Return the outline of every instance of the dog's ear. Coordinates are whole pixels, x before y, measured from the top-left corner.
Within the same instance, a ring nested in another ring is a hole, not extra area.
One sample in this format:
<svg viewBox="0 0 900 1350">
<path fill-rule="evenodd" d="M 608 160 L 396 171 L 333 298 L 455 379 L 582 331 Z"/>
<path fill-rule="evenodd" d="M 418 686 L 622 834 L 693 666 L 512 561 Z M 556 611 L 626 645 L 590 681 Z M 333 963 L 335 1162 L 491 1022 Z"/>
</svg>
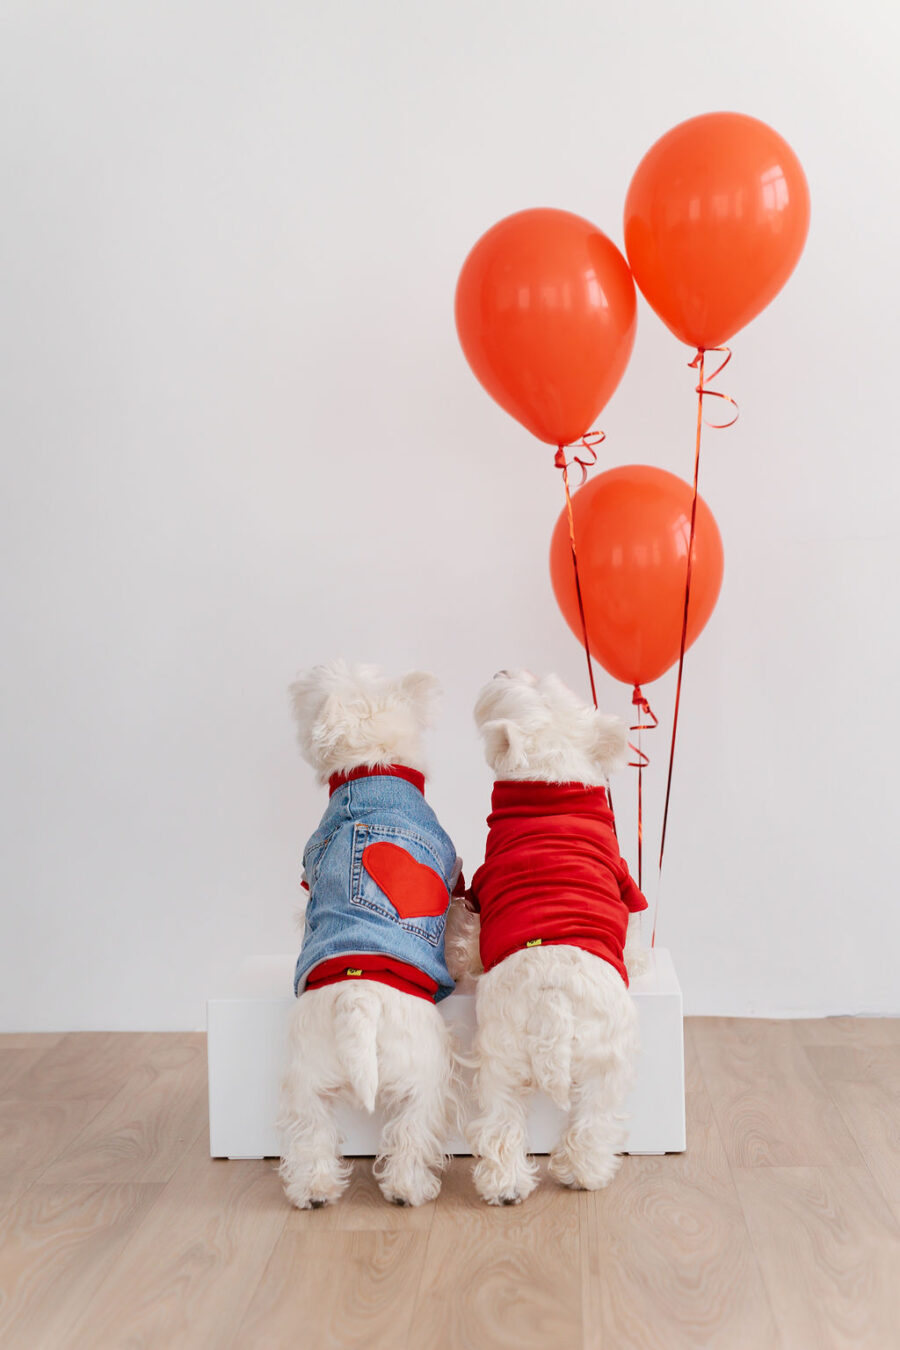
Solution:
<svg viewBox="0 0 900 1350">
<path fill-rule="evenodd" d="M 288 688 L 290 707 L 299 732 L 302 734 L 310 725 L 315 718 L 323 697 L 321 675 L 318 669 L 300 672 Z"/>
<path fill-rule="evenodd" d="M 606 773 L 610 773 L 622 767 L 626 759 L 627 737 L 625 725 L 620 718 L 594 711 L 593 715 L 594 729 L 591 751 L 591 757 Z"/>
<path fill-rule="evenodd" d="M 416 713 L 423 725 L 430 725 L 436 713 L 441 691 L 438 680 L 433 674 L 423 671 L 414 671 L 403 676 L 399 683 L 402 693 Z"/>
<path fill-rule="evenodd" d="M 525 738 L 517 723 L 507 719 L 494 719 L 484 723 L 481 728 L 485 744 L 485 752 L 488 763 L 499 777 L 527 767 L 527 759 Z"/>
<path fill-rule="evenodd" d="M 310 746 L 317 755 L 332 749 L 350 732 L 352 719 L 342 700 L 331 692 L 323 698 L 310 721 L 308 733 L 308 741 Z"/>
</svg>

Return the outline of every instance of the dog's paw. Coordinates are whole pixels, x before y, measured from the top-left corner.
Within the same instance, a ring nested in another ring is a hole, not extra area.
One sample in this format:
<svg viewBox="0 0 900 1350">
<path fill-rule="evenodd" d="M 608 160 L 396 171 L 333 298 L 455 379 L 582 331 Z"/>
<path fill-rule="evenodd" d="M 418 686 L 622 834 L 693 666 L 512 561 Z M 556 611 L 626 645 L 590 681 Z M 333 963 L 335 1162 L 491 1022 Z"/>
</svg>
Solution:
<svg viewBox="0 0 900 1350">
<path fill-rule="evenodd" d="M 404 1193 L 382 1185 L 381 1190 L 386 1201 L 398 1207 L 417 1207 L 431 1202 L 436 1199 L 440 1189 L 440 1183 L 439 1179 L 434 1179 L 430 1184 L 411 1189 Z"/>
<path fill-rule="evenodd" d="M 499 1207 L 511 1207 L 520 1205 L 532 1192 L 535 1188 L 537 1183 L 535 1179 L 528 1179 L 528 1181 L 515 1187 L 507 1186 L 498 1190 L 488 1187 L 480 1187 L 476 1185 L 476 1189 L 484 1202 L 489 1205 Z"/>
<path fill-rule="evenodd" d="M 536 1169 L 525 1160 L 513 1171 L 508 1168 L 502 1168 L 481 1158 L 474 1168 L 473 1179 L 477 1193 L 485 1203 L 495 1206 L 514 1206 L 519 1204 L 531 1194 L 537 1185 Z"/>
<path fill-rule="evenodd" d="M 650 965 L 649 950 L 636 942 L 634 945 L 626 946 L 623 957 L 627 972 L 630 980 L 637 978 L 647 973 Z"/>
<path fill-rule="evenodd" d="M 347 1178 L 342 1171 L 327 1175 L 295 1175 L 285 1176 L 283 1171 L 285 1195 L 292 1205 L 300 1210 L 320 1209 L 336 1202 L 342 1194 L 347 1184 Z"/>
<path fill-rule="evenodd" d="M 343 1187 L 323 1192 L 319 1190 L 311 1191 L 304 1188 L 286 1187 L 285 1191 L 286 1197 L 294 1207 L 303 1210 L 320 1209 L 335 1203 L 342 1193 Z"/>
<path fill-rule="evenodd" d="M 435 1200 L 440 1192 L 441 1178 L 429 1169 L 400 1169 L 385 1172 L 379 1180 L 379 1186 L 384 1197 L 389 1203 L 399 1207 L 417 1207 Z"/>
<path fill-rule="evenodd" d="M 336 1202 L 342 1192 L 324 1194 L 312 1193 L 303 1188 L 289 1187 L 285 1189 L 286 1197 L 294 1207 L 303 1210 L 321 1209 Z"/>
<path fill-rule="evenodd" d="M 592 1191 L 603 1189 L 609 1184 L 619 1169 L 621 1162 L 620 1156 L 614 1153 L 586 1152 L 582 1155 L 574 1153 L 564 1146 L 551 1153 L 549 1168 L 550 1174 L 562 1185 L 570 1189 Z"/>
</svg>

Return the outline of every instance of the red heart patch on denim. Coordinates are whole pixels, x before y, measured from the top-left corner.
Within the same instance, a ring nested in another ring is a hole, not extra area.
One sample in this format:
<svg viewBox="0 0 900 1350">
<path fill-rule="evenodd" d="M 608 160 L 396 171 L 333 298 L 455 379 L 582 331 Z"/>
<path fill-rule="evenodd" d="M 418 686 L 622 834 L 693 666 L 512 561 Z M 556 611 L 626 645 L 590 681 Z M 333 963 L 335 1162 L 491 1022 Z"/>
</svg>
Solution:
<svg viewBox="0 0 900 1350">
<path fill-rule="evenodd" d="M 403 920 L 423 917 L 439 917 L 448 907 L 449 897 L 447 888 L 439 874 L 430 867 L 417 861 L 403 848 L 388 842 L 376 842 L 365 847 L 362 854 L 362 863 L 368 873 L 388 898 Z"/>
</svg>

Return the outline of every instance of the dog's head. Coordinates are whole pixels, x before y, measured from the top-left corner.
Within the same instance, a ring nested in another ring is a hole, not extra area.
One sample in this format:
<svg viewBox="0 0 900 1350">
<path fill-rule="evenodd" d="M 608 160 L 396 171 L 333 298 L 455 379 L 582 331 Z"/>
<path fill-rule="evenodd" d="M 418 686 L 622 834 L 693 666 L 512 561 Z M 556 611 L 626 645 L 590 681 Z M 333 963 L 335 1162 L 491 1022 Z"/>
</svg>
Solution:
<svg viewBox="0 0 900 1350">
<path fill-rule="evenodd" d="M 300 673 L 289 689 L 301 752 L 324 783 L 334 772 L 343 772 L 362 765 L 376 767 L 398 762 L 423 771 L 422 732 L 432 723 L 440 686 L 433 675 L 416 670 L 398 678 L 387 677 L 376 667 L 337 659 Z"/>
<path fill-rule="evenodd" d="M 475 720 L 485 744 L 485 756 L 496 778 L 601 784 L 607 775 L 622 764 L 626 749 L 625 726 L 618 717 L 605 715 L 578 699 L 555 674 L 539 678 L 524 670 L 503 671 L 501 671 L 483 688 L 475 705 Z"/>
</svg>

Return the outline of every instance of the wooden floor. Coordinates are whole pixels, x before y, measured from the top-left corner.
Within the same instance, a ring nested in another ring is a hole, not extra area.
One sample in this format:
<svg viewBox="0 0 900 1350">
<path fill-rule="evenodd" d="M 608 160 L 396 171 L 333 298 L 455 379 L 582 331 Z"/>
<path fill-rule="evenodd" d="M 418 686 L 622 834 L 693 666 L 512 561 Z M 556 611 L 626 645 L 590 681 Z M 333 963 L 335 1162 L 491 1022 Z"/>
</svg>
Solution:
<svg viewBox="0 0 900 1350">
<path fill-rule="evenodd" d="M 492 1350 L 496 1347 L 770 1350 L 889 1350 L 900 1345 L 900 1020 L 753 1021 L 694 1019 L 686 1027 L 688 1148 L 684 1155 L 627 1158 L 611 1188 L 600 1194 L 567 1193 L 546 1180 L 521 1209 L 487 1209 L 473 1194 L 467 1160 L 454 1162 L 437 1203 L 415 1212 L 386 1206 L 373 1186 L 369 1163 L 357 1162 L 350 1190 L 337 1207 L 299 1214 L 284 1203 L 272 1162 L 213 1161 L 207 1156 L 205 1050 L 203 1036 L 97 1034 L 0 1036 L 0 1344 L 7 1350 L 97 1350 L 142 1347 L 236 1349 Z"/>
</svg>

